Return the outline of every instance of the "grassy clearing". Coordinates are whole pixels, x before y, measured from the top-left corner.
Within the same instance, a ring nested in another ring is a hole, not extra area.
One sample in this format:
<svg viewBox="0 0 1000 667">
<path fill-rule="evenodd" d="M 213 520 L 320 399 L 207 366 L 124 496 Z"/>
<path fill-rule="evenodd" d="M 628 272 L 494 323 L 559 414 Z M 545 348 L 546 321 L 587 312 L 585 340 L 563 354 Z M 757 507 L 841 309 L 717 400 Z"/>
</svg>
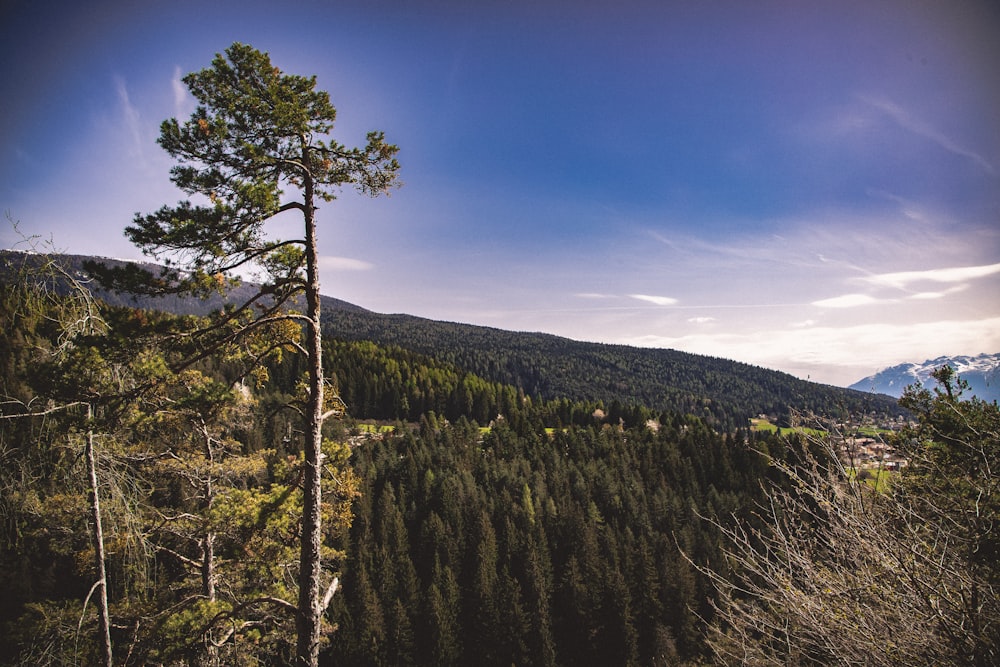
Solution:
<svg viewBox="0 0 1000 667">
<path fill-rule="evenodd" d="M 379 435 L 380 434 L 391 433 L 395 431 L 395 426 L 391 424 L 382 424 L 365 422 L 355 424 L 353 428 L 356 428 L 359 432 L 367 434 Z"/>
<path fill-rule="evenodd" d="M 778 431 L 779 428 L 765 419 L 752 418 L 750 421 L 751 423 L 751 431 L 770 432 Z"/>
<path fill-rule="evenodd" d="M 892 429 L 881 428 L 873 426 L 863 426 L 858 428 L 858 434 L 865 437 L 876 438 L 884 437 L 888 435 L 892 435 L 893 433 Z"/>
<path fill-rule="evenodd" d="M 883 493 L 888 492 L 897 474 L 895 471 L 879 468 L 864 468 L 860 469 L 847 469 L 848 478 L 853 480 L 859 478 L 874 490 Z"/>
<path fill-rule="evenodd" d="M 750 420 L 752 431 L 769 432 L 775 432 L 779 434 L 791 432 L 814 437 L 823 437 L 829 434 L 825 430 L 808 427 L 803 427 L 781 428 L 765 419 L 759 419 L 755 418 Z"/>
</svg>

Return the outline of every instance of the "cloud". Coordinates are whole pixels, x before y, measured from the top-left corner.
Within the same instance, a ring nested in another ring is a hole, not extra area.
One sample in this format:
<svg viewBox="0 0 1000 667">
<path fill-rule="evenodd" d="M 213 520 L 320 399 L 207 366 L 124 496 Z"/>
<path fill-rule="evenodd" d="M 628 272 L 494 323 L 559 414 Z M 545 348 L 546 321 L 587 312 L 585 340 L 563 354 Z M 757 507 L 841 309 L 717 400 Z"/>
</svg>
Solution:
<svg viewBox="0 0 1000 667">
<path fill-rule="evenodd" d="M 814 301 L 812 305 L 823 308 L 849 308 L 872 305 L 883 301 L 869 295 L 854 293 L 836 297 Z"/>
<path fill-rule="evenodd" d="M 705 324 L 717 321 L 716 318 L 708 316 L 701 316 L 697 317 L 689 318 L 687 322 L 695 324 Z"/>
<path fill-rule="evenodd" d="M 598 300 L 601 299 L 607 299 L 616 298 L 615 295 L 606 294 L 600 293 L 577 293 L 573 295 L 577 298 Z"/>
<path fill-rule="evenodd" d="M 182 82 L 182 71 L 179 66 L 175 66 L 174 73 L 171 79 L 171 84 L 173 93 L 174 111 L 174 117 L 180 119 L 187 115 L 191 104 L 186 85 Z"/>
<path fill-rule="evenodd" d="M 918 323 L 877 323 L 840 327 L 822 327 L 756 330 L 743 333 L 698 333 L 677 337 L 648 335 L 623 339 L 614 342 L 649 347 L 663 347 L 733 359 L 805 375 L 810 373 L 814 380 L 837 383 L 845 386 L 880 368 L 908 361 L 922 361 L 944 355 L 973 354 L 1000 349 L 1000 316 L 977 320 L 947 320 Z"/>
<path fill-rule="evenodd" d="M 913 115 L 898 105 L 884 98 L 861 96 L 862 101 L 886 115 L 901 127 L 933 142 L 948 151 L 971 160 L 976 163 L 990 174 L 996 173 L 994 166 L 982 156 L 975 152 L 960 145 L 921 119 Z"/>
<path fill-rule="evenodd" d="M 988 265 L 898 272 L 876 274 L 855 278 L 853 282 L 860 282 L 873 287 L 906 290 L 913 284 L 923 283 L 952 284 L 948 289 L 919 291 L 905 296 L 905 301 L 924 301 L 935 300 L 964 291 L 969 287 L 967 281 L 1000 273 L 1000 263 Z M 862 293 L 852 293 L 813 301 L 811 305 L 822 308 L 832 308 L 843 309 L 897 302 L 901 300 L 881 298 Z"/>
<path fill-rule="evenodd" d="M 969 286 L 966 284 L 962 284 L 945 290 L 934 292 L 921 292 L 913 294 L 907 297 L 908 300 L 931 300 L 940 299 L 953 294 L 967 290 Z"/>
<path fill-rule="evenodd" d="M 956 283 L 984 277 L 1000 273 L 1000 263 L 990 265 L 936 269 L 878 274 L 865 277 L 858 279 L 872 285 L 905 289 L 912 283 L 923 282 L 950 283 Z"/>
<path fill-rule="evenodd" d="M 130 100 L 125 80 L 121 77 L 115 76 L 115 85 L 119 103 L 126 127 L 129 133 L 131 141 L 131 145 L 130 152 L 136 155 L 141 155 L 143 143 L 142 139 L 140 114 Z"/>
<path fill-rule="evenodd" d="M 942 298 L 952 291 L 944 291 L 942 292 L 923 292 L 914 294 L 908 297 L 908 300 L 934 300 Z"/>
<path fill-rule="evenodd" d="M 898 206 L 900 213 L 908 219 L 918 223 L 927 223 L 932 221 L 931 217 L 925 209 L 923 205 L 916 201 L 892 193 L 878 188 L 870 188 L 867 192 L 873 198 L 886 200 L 894 203 Z"/>
<path fill-rule="evenodd" d="M 319 261 L 319 265 L 322 270 L 333 271 L 366 271 L 374 269 L 375 265 L 366 261 L 351 258 L 331 256 L 322 256 Z"/>
<path fill-rule="evenodd" d="M 652 303 L 659 306 L 669 306 L 677 304 L 678 300 L 672 297 L 638 294 L 629 294 L 628 296 L 631 298 Z"/>
</svg>

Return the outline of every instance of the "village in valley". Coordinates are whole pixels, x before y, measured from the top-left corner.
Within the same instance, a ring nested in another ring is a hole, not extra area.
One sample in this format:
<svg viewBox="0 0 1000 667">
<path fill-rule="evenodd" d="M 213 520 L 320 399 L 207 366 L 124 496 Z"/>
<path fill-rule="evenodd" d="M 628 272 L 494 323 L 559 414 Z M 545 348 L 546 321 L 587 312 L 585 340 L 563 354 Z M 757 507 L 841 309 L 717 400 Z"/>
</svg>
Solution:
<svg viewBox="0 0 1000 667">
<path fill-rule="evenodd" d="M 789 428 L 781 428 L 775 425 L 773 420 L 766 414 L 750 420 L 752 430 L 785 432 L 794 431 L 810 436 L 826 439 L 837 454 L 845 470 L 876 474 L 882 471 L 894 472 L 906 467 L 909 461 L 891 444 L 891 435 L 900 431 L 909 424 L 903 417 L 887 418 L 875 423 L 865 419 L 861 424 L 851 421 L 831 423 L 817 423 L 812 426 L 797 425 Z"/>
<path fill-rule="evenodd" d="M 894 447 L 881 438 L 859 435 L 840 438 L 837 445 L 837 450 L 841 461 L 845 469 L 863 471 L 898 471 L 907 465 L 907 459 L 897 452 Z"/>
</svg>

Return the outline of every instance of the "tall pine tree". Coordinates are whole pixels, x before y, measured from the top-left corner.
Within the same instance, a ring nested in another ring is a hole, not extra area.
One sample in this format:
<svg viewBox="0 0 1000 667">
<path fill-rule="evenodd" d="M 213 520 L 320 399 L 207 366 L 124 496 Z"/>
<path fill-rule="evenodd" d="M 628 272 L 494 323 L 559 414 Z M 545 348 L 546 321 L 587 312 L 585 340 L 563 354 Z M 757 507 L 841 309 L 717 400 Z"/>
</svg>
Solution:
<svg viewBox="0 0 1000 667">
<path fill-rule="evenodd" d="M 385 142 L 382 132 L 369 132 L 365 148 L 347 148 L 330 138 L 336 114 L 327 92 L 316 90 L 316 78 L 284 74 L 272 64 L 268 54 L 236 42 L 206 68 L 183 79 L 198 105 L 186 123 L 173 118 L 162 123 L 159 144 L 179 163 L 171 169 L 171 181 L 197 202 L 184 201 L 147 215 L 137 215 L 125 234 L 147 254 L 165 263 L 168 269 L 156 275 L 133 266 L 115 270 L 98 270 L 106 283 L 152 293 L 203 293 L 225 287 L 231 271 L 259 269 L 262 285 L 252 296 L 218 314 L 212 324 L 186 336 L 199 339 L 194 357 L 211 354 L 276 323 L 298 322 L 304 330 L 304 343 L 291 339 L 277 343 L 295 349 L 308 358 L 305 401 L 300 407 L 304 437 L 303 487 L 305 496 L 302 522 L 297 623 L 297 665 L 318 664 L 323 613 L 337 580 L 323 581 L 321 513 L 322 426 L 325 419 L 338 411 L 339 402 L 325 397 L 321 337 L 319 259 L 316 211 L 319 200 L 332 201 L 342 186 L 351 185 L 372 196 L 387 192 L 395 184 L 398 168 L 396 147 Z M 301 214 L 302 236 L 290 239 L 270 238 L 264 231 L 268 222 L 289 211 Z M 304 310 L 292 304 L 298 295 L 306 297 Z"/>
</svg>

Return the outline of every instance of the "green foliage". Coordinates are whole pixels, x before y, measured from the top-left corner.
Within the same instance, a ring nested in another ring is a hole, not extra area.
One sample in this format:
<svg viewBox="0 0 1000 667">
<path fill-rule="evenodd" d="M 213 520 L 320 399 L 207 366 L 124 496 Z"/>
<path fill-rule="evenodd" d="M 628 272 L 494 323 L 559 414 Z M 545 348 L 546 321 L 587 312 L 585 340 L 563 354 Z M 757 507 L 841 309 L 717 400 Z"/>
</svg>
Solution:
<svg viewBox="0 0 1000 667">
<path fill-rule="evenodd" d="M 610 406 L 616 401 L 623 405 L 640 405 L 657 411 L 664 410 L 694 415 L 725 432 L 745 427 L 747 420 L 760 414 L 776 415 L 786 424 L 792 412 L 836 416 L 872 412 L 902 414 L 894 399 L 802 381 L 782 373 L 735 362 L 668 350 L 585 343 L 544 334 L 514 333 L 490 328 L 432 321 L 404 315 L 383 315 L 355 309 L 342 309 L 323 320 L 328 334 L 347 340 L 371 341 L 390 349 L 401 349 L 431 357 L 489 381 L 513 387 L 524 395 L 550 400 L 591 401 Z"/>
<path fill-rule="evenodd" d="M 525 407 L 518 418 L 501 420 L 485 435 L 460 418 L 452 427 L 365 435 L 354 450 L 354 465 L 362 479 L 361 497 L 355 506 L 344 579 L 344 594 L 333 615 L 342 630 L 333 638 L 332 655 L 350 664 L 555 665 L 584 664 L 633 665 L 696 660 L 702 651 L 696 614 L 708 614 L 706 581 L 679 555 L 678 544 L 708 560 L 717 560 L 718 532 L 696 519 L 696 511 L 716 516 L 741 515 L 760 491 L 761 460 L 746 449 L 689 417 L 651 429 L 644 425 L 623 429 L 596 422 L 545 434 L 533 407 Z"/>
<path fill-rule="evenodd" d="M 656 411 L 620 402 L 542 400 L 421 354 L 370 343 L 328 340 L 326 369 L 349 407 L 383 419 L 412 421 L 393 430 L 362 433 L 347 443 L 332 423 L 324 439 L 324 557 L 330 575 L 342 573 L 342 586 L 326 619 L 330 657 L 353 664 L 659 664 L 698 660 L 703 650 L 697 615 L 710 616 L 706 579 L 680 557 L 678 546 L 708 562 L 718 562 L 719 533 L 696 515 L 743 517 L 760 492 L 761 463 L 743 444 L 748 438 L 778 449 L 767 434 L 720 434 L 697 416 Z M 211 659 L 230 665 L 291 661 L 298 538 L 301 530 L 303 461 L 294 403 L 304 364 L 298 355 L 262 357 L 266 377 L 257 385 L 241 383 L 249 357 L 222 353 L 173 371 L 177 348 L 155 346 L 160 338 L 135 335 L 150 324 L 162 331 L 183 331 L 182 322 L 130 309 L 108 312 L 111 338 L 101 357 L 129 358 L 146 387 L 129 410 L 118 453 L 104 464 L 127 472 L 144 499 L 129 527 L 143 538 L 147 576 L 134 572 L 124 586 L 125 560 L 113 546 L 109 560 L 113 574 L 112 614 L 118 655 L 171 665 Z M 32 495 L 17 495 L 22 538 L 4 556 L 11 572 L 29 572 L 37 553 L 52 563 L 51 584 L 35 572 L 8 619 L 21 618 L 15 646 L 21 651 L 50 632 L 28 604 L 76 609 L 89 584 L 75 562 L 87 562 L 80 489 L 65 486 L 61 475 Z M 70 456 L 36 449 L 19 463 L 49 475 Z M 207 595 L 202 567 L 209 542 L 213 546 L 215 597 Z M 481 418 L 493 425 L 485 432 L 476 426 Z M 120 543 L 116 528 L 108 544 Z"/>
<path fill-rule="evenodd" d="M 768 433 L 747 433 L 745 419 L 787 400 L 841 410 L 843 394 L 817 392 L 759 369 L 729 377 L 730 362 L 701 362 L 676 353 L 578 344 L 548 336 L 518 338 L 496 331 L 431 325 L 393 334 L 382 328 L 369 338 L 400 341 L 379 344 L 350 335 L 325 341 L 325 374 L 353 417 L 397 422 L 393 429 L 361 432 L 349 440 L 340 424 L 328 424 L 323 441 L 324 576 L 341 575 L 343 585 L 324 624 L 328 656 L 349 664 L 676 664 L 704 657 L 701 620 L 713 618 L 709 581 L 679 554 L 722 568 L 719 528 L 698 518 L 751 522 L 766 471 L 753 447 L 780 458 L 793 451 Z M 102 420 L 102 483 L 109 492 L 107 541 L 116 654 L 129 664 L 286 664 L 292 661 L 305 460 L 299 416 L 307 399 L 304 359 L 288 352 L 301 344 L 297 320 L 278 317 L 261 325 L 235 307 L 214 319 L 177 318 L 132 308 L 105 310 L 106 335 L 73 335 L 60 364 L 32 378 L 36 349 L 53 350 L 68 341 L 43 312 L 21 311 L 14 298 L 0 302 L 13 325 L 0 333 L 7 393 L 17 406 L 42 405 L 48 396 L 103 395 L 113 397 Z M 62 644 L 52 663 L 91 659 L 93 621 L 80 604 L 90 587 L 85 498 L 73 437 L 80 437 L 78 414 L 0 422 L 4 490 L 0 577 L 10 595 L 0 608 L 7 633 L 0 650 L 10 655 Z M 948 466 L 975 470 L 978 458 L 927 429 L 912 436 Z M 293 245 L 281 245 L 259 256 L 272 275 L 296 278 L 302 259 Z M 937 432 L 972 423 L 974 433 L 996 432 L 989 409 L 970 413 L 962 406 L 962 420 L 940 413 Z M 189 127 L 191 141 L 228 141 L 232 130 L 213 119 L 203 140 L 199 123 Z M 217 247 L 206 255 L 198 289 L 222 287 L 211 272 Z M 988 531 L 971 531 L 978 554 L 995 548 Z M 71 652 L 67 640 L 82 616 L 84 640 Z M 393 320 L 357 312 L 360 329 Z M 949 479 L 914 475 L 912 490 Z M 269 207 L 266 192 L 231 190 Z M 973 487 L 953 487 L 954 496 L 968 507 Z M 910 409 L 934 408 L 934 397 L 914 399 Z M 286 293 L 279 290 L 260 302 L 266 310 Z M 190 331 L 210 331 L 213 337 L 196 342 Z M 191 175 L 191 187 L 210 182 Z"/>
<path fill-rule="evenodd" d="M 311 220 L 313 196 L 330 201 L 343 185 L 352 185 L 372 195 L 384 192 L 394 184 L 399 167 L 394 157 L 398 148 L 385 142 L 382 132 L 370 132 L 365 148 L 347 148 L 328 137 L 337 115 L 326 91 L 316 90 L 316 78 L 285 74 L 272 65 L 269 56 L 247 45 L 236 43 L 216 57 L 211 66 L 182 78 L 198 105 L 190 120 L 170 119 L 162 123 L 159 144 L 179 163 L 171 169 L 171 181 L 187 195 L 199 197 L 200 204 L 187 200 L 146 215 L 137 215 L 125 234 L 144 252 L 163 261 L 168 267 L 157 275 L 143 267 L 90 266 L 108 285 L 141 293 L 186 292 L 204 296 L 227 287 L 226 273 L 237 268 L 254 265 L 267 271 L 264 294 L 282 304 L 306 285 L 304 239 L 268 239 L 263 225 L 279 212 L 298 208 Z M 287 186 L 306 191 L 302 202 L 285 202 L 281 199 Z"/>
<path fill-rule="evenodd" d="M 0 664 L 30 655 L 37 664 L 97 663 L 92 599 L 87 611 L 81 605 L 91 587 L 94 554 L 87 518 L 87 488 L 81 453 L 84 428 L 97 428 L 98 472 L 105 530 L 104 540 L 116 653 L 133 665 L 148 661 L 174 665 L 209 658 L 236 665 L 262 664 L 292 653 L 296 593 L 295 570 L 302 517 L 301 455 L 246 445 L 241 435 L 279 429 L 269 425 L 280 418 L 239 379 L 246 369 L 241 355 L 223 354 L 177 372 L 171 370 L 179 352 L 156 345 L 163 340 L 155 332 L 182 330 L 186 320 L 132 309 L 104 309 L 105 335 L 79 334 L 66 341 L 50 323 L 66 305 L 58 296 L 25 312 L 20 286 L 1 284 L 9 311 L 19 313 L 0 334 L 0 341 L 10 352 L 4 416 L 24 415 L 0 420 L 0 452 L 2 456 L 0 510 L 0 582 L 7 592 L 0 607 Z M 323 517 L 327 540 L 321 555 L 332 568 L 344 558 L 333 541 L 348 529 L 358 481 L 347 466 L 350 450 L 338 439 L 324 440 L 325 465 Z M 98 419 L 87 423 L 81 407 L 51 411 L 52 401 L 83 395 L 103 407 Z"/>
<path fill-rule="evenodd" d="M 343 405 L 335 396 L 325 397 L 321 338 L 316 201 L 332 201 L 341 187 L 348 184 L 369 195 L 382 194 L 395 184 L 398 168 L 396 147 L 385 142 L 382 132 L 370 132 L 364 148 L 347 148 L 330 138 L 336 113 L 325 91 L 316 90 L 316 78 L 285 74 L 271 63 L 268 54 L 236 42 L 204 69 L 182 79 L 198 103 L 188 121 L 168 120 L 161 125 L 159 143 L 175 161 L 170 180 L 190 198 L 147 215 L 137 214 L 125 234 L 146 254 L 166 264 L 157 275 L 143 267 L 87 264 L 105 287 L 143 294 L 223 294 L 236 284 L 229 274 L 239 269 L 261 272 L 262 283 L 241 302 L 229 304 L 206 321 L 160 341 L 171 352 L 170 372 L 184 371 L 211 357 L 242 363 L 257 385 L 267 381 L 266 361 L 280 360 L 284 352 L 294 350 L 308 358 L 300 391 L 284 387 L 291 400 L 287 406 L 300 414 L 303 456 L 299 470 L 302 489 L 301 519 L 296 535 L 300 547 L 297 561 L 296 662 L 316 666 L 322 637 L 323 587 L 332 591 L 336 581 L 324 575 L 323 514 L 323 426 L 324 419 L 343 415 Z M 228 481 L 210 466 L 198 465 L 187 474 L 206 511 L 224 496 L 216 493 L 216 482 Z M 214 602 L 214 529 L 204 528 L 197 540 L 201 549 L 203 596 Z M 270 238 L 264 227 L 279 213 L 296 210 L 302 217 L 301 236 L 287 240 Z M 215 463 L 211 418 L 198 411 L 196 421 L 205 440 L 205 460 Z M 275 593 L 278 606 L 289 605 L 283 590 Z M 173 549 L 180 562 L 196 561 Z M 295 301 L 298 295 L 305 296 L 305 312 Z M 210 401 L 224 400 L 218 393 Z"/>
<path fill-rule="evenodd" d="M 345 398 L 355 417 L 416 420 L 430 409 L 444 415 L 448 404 L 436 390 L 432 396 L 418 384 L 401 391 L 394 387 L 397 369 L 383 366 L 379 354 L 393 358 L 402 365 L 417 359 L 433 360 L 444 372 L 473 375 L 488 383 L 512 388 L 517 401 L 526 397 L 599 404 L 606 409 L 616 401 L 623 406 L 643 406 L 655 413 L 666 411 L 697 415 L 722 431 L 743 429 L 747 419 L 769 413 L 783 429 L 789 425 L 791 414 L 819 414 L 835 417 L 872 412 L 888 415 L 905 414 L 892 398 L 804 382 L 778 372 L 734 362 L 672 351 L 583 343 L 548 335 L 516 333 L 481 327 L 429 321 L 405 315 L 380 315 L 324 296 L 324 326 L 328 335 L 344 342 L 375 342 L 375 353 L 355 349 L 346 352 L 352 359 L 336 368 L 344 394 L 355 383 L 346 376 L 357 376 L 364 392 Z M 203 314 L 217 310 L 226 303 L 243 303 L 249 299 L 250 285 L 244 284 L 203 301 L 159 299 L 156 303 L 136 301 L 174 312 Z M 119 304 L 134 303 L 121 295 L 100 291 L 100 297 Z M 404 398 L 417 398 L 417 404 L 392 404 Z M 452 405 L 457 409 L 460 404 L 457 395 Z M 565 423 L 583 423 L 574 418 Z"/>
</svg>

